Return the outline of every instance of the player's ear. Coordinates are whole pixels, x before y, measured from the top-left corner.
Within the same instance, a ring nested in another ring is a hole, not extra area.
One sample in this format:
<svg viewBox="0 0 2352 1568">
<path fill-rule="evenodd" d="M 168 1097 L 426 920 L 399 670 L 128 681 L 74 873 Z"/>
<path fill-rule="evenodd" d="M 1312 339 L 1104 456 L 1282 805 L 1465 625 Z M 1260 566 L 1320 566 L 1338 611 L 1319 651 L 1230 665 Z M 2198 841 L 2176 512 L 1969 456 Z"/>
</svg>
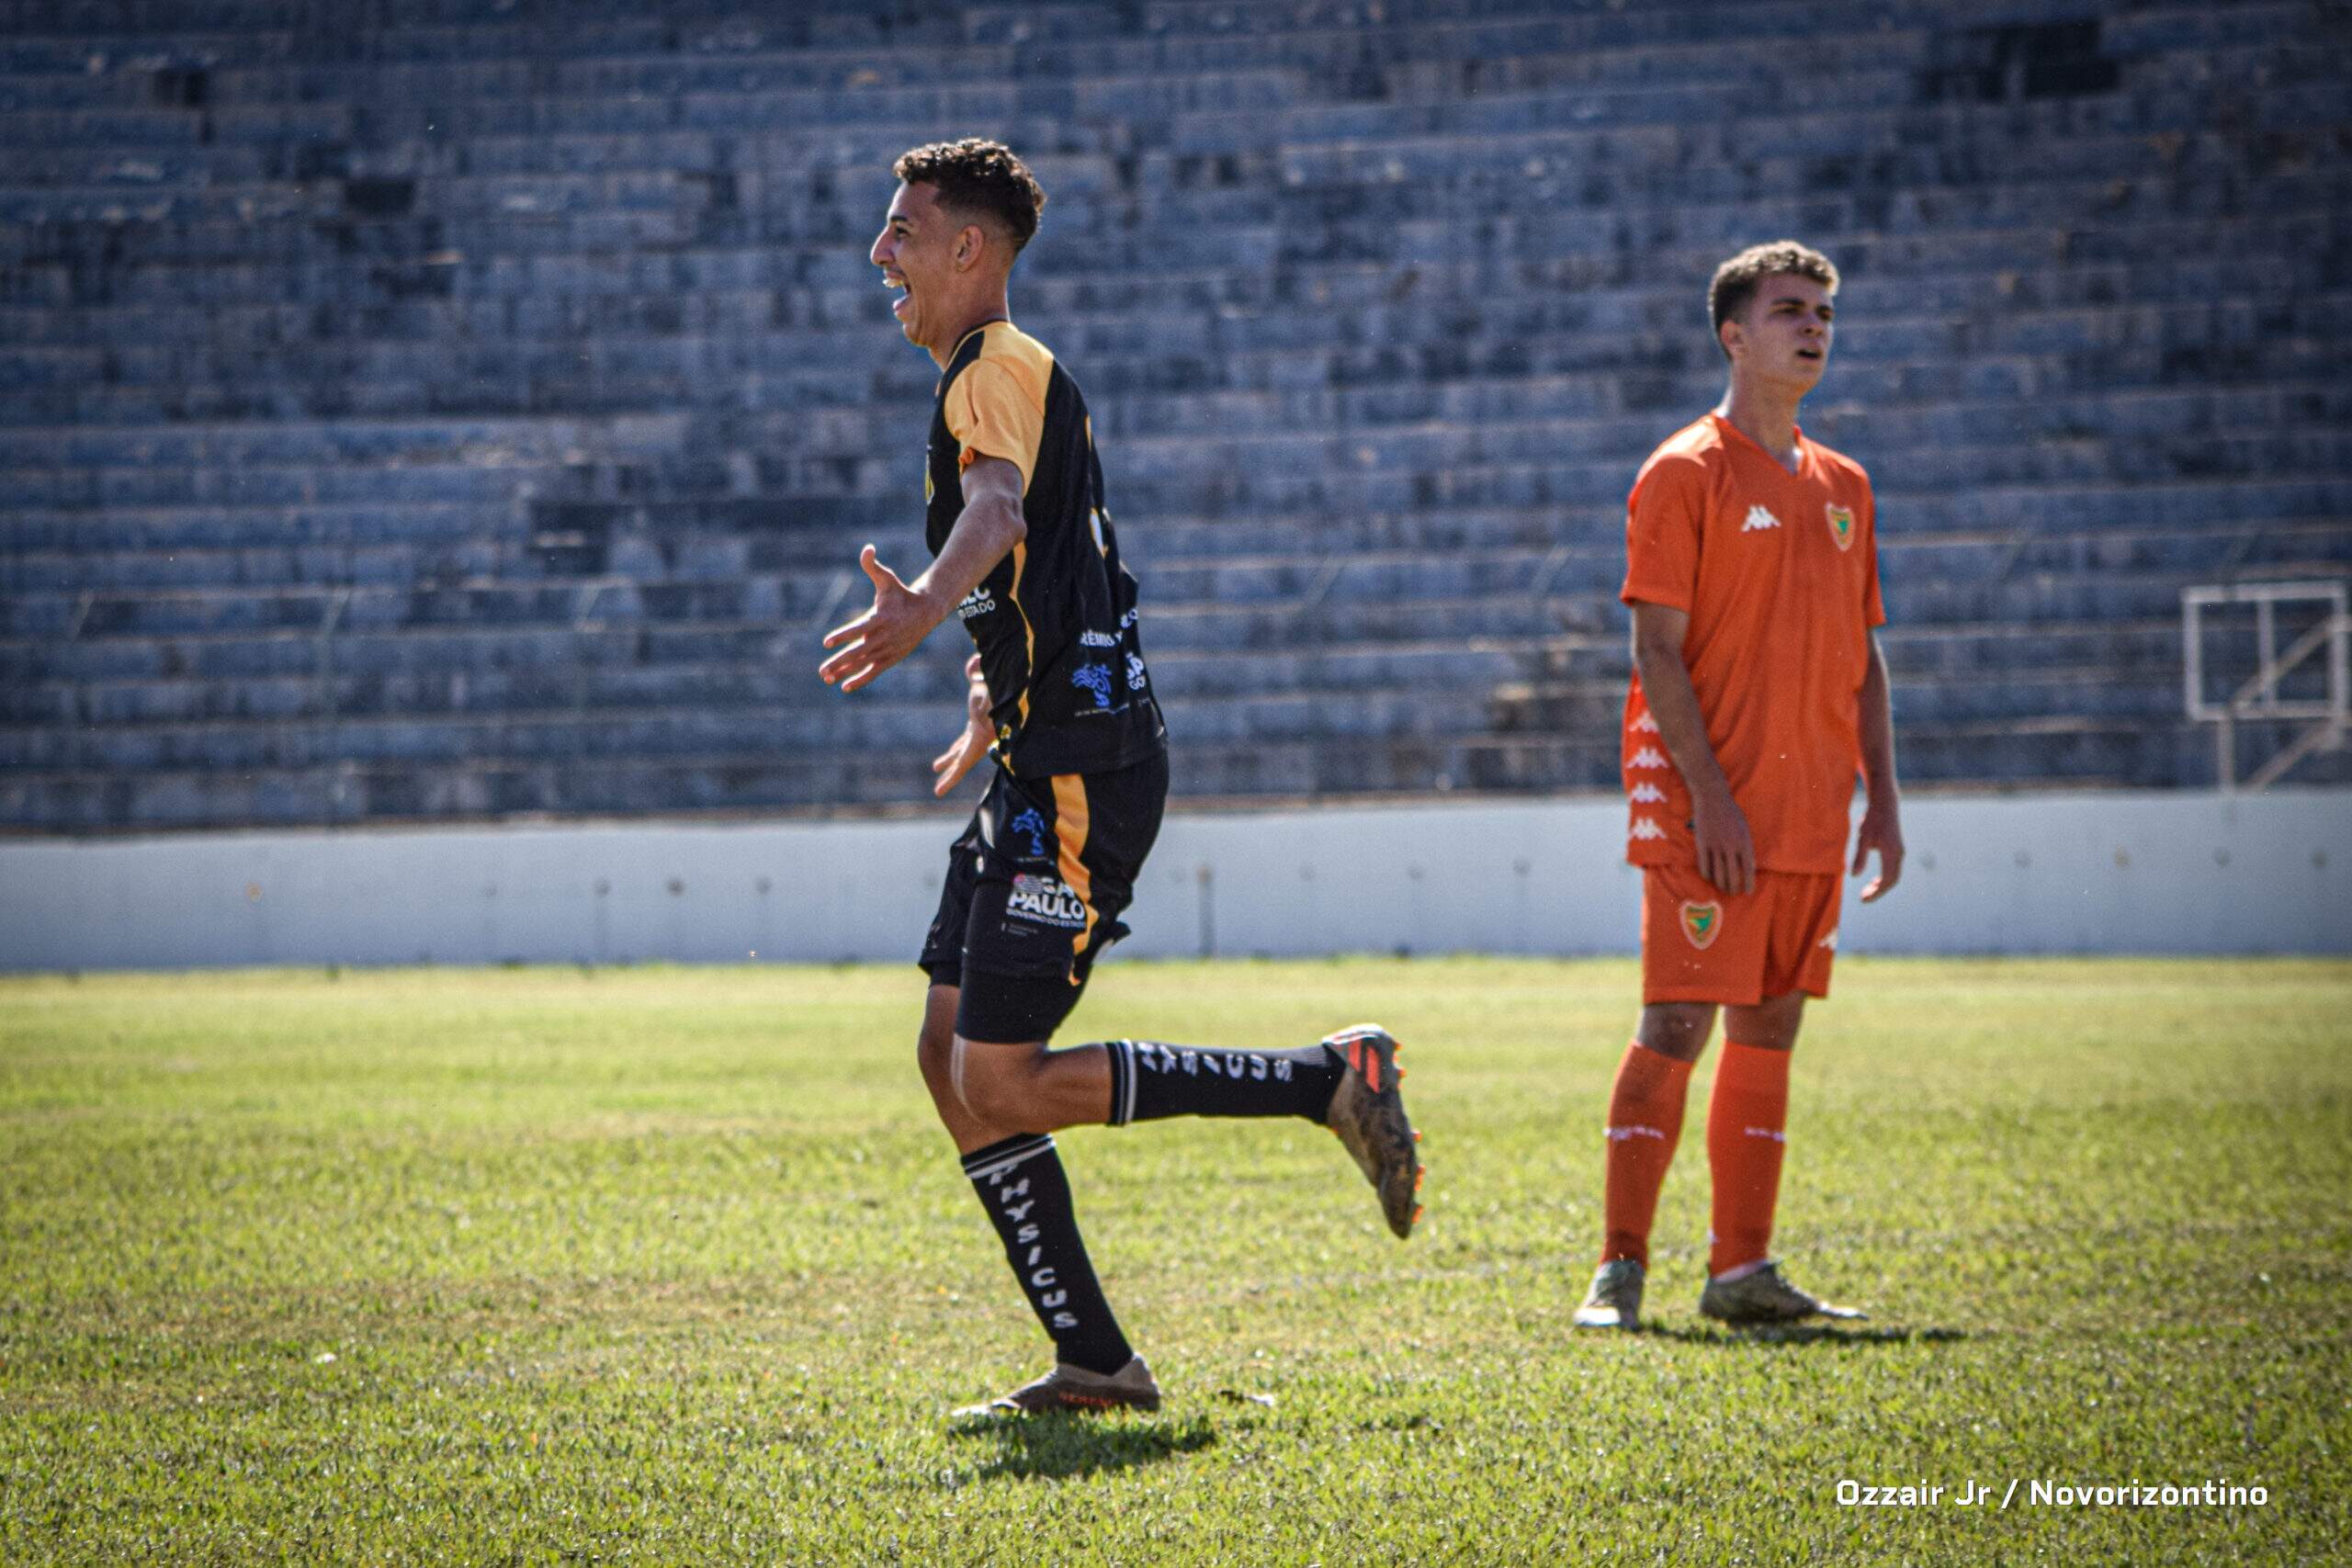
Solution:
<svg viewBox="0 0 2352 1568">
<path fill-rule="evenodd" d="M 958 268 L 968 268 L 982 255 L 986 247 L 986 235 L 981 226 L 976 223 L 965 225 L 958 232 L 954 256 L 955 263 Z"/>
</svg>

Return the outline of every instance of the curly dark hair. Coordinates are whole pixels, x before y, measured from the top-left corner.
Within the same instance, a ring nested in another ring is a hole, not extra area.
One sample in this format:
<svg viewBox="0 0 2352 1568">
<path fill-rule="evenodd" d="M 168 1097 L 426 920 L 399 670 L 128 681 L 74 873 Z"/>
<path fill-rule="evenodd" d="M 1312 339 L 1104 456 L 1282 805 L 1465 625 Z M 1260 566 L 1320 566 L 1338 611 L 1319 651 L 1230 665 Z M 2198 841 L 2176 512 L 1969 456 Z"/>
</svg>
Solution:
<svg viewBox="0 0 2352 1568">
<path fill-rule="evenodd" d="M 1751 246 L 1721 264 L 1713 275 L 1709 292 L 1710 310 L 1716 341 L 1721 347 L 1721 324 L 1744 311 L 1765 279 L 1774 276 L 1795 276 L 1819 283 L 1834 295 L 1840 283 L 1836 266 L 1822 254 L 1792 239 Z"/>
<path fill-rule="evenodd" d="M 894 175 L 907 184 L 927 184 L 934 186 L 941 205 L 960 214 L 988 217 L 1001 223 L 1011 238 L 1016 256 L 1035 234 L 1047 197 L 1027 166 L 1003 143 L 983 138 L 965 138 L 957 141 L 931 143 L 904 152 L 893 165 Z"/>
</svg>

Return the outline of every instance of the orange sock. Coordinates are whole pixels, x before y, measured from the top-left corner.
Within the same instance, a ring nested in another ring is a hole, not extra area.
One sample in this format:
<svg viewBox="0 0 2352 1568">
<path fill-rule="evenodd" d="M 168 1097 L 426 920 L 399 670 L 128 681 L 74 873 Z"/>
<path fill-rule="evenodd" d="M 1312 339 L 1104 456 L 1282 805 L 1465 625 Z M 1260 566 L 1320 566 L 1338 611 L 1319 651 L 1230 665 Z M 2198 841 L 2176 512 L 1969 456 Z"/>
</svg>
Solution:
<svg viewBox="0 0 2352 1568">
<path fill-rule="evenodd" d="M 1634 1043 L 1628 1046 L 1615 1077 L 1608 1116 L 1605 1193 L 1605 1236 L 1601 1262 L 1631 1258 L 1646 1267 L 1648 1236 L 1660 1188 L 1679 1138 L 1691 1066 Z"/>
<path fill-rule="evenodd" d="M 1768 1258 L 1784 1149 L 1788 1074 L 1792 1053 L 1740 1044 L 1726 1040 L 1714 1078 L 1708 1117 L 1707 1142 L 1713 1190 L 1710 1273 L 1716 1276 Z"/>
</svg>

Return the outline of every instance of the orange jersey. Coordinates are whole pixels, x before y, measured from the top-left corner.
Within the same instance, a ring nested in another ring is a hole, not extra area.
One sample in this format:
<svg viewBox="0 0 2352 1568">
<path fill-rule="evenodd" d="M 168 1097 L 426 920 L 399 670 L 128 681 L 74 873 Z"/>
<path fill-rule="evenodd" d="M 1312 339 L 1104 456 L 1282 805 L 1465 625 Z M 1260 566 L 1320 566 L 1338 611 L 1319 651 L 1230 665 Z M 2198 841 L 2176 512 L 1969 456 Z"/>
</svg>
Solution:
<svg viewBox="0 0 2352 1568">
<path fill-rule="evenodd" d="M 1842 873 L 1851 801 L 1860 765 L 1860 692 L 1870 664 L 1870 629 L 1883 623 L 1871 489 L 1860 465 L 1798 434 L 1799 469 L 1793 474 L 1726 421 L 1712 413 L 1665 441 L 1643 465 L 1628 501 L 1628 570 L 1620 598 L 1672 607 L 1690 615 L 1683 650 L 1713 750 L 1750 829 L 1759 870 Z M 1622 761 L 1630 809 L 1627 860 L 1641 866 L 1696 862 L 1690 792 L 1663 746 L 1636 674 L 1626 700 Z"/>
</svg>

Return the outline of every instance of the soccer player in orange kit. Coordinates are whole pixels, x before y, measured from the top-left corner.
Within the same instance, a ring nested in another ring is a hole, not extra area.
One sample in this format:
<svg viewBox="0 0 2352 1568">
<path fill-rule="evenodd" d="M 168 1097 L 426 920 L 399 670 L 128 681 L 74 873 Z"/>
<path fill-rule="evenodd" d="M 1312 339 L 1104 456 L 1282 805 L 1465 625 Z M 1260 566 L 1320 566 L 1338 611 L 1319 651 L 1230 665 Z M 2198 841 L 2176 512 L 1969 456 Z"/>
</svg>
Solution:
<svg viewBox="0 0 2352 1568">
<path fill-rule="evenodd" d="M 1633 608 L 1634 673 L 1625 710 L 1622 767 L 1630 805 L 1627 860 L 1644 869 L 1642 1015 L 1615 1078 L 1608 1117 L 1603 1252 L 1577 1326 L 1638 1328 L 1652 1214 L 1679 1134 L 1691 1071 L 1723 1010 L 1726 1043 L 1713 1081 L 1706 1134 L 1713 1188 L 1712 1245 L 1701 1313 L 1733 1325 L 1863 1315 L 1823 1302 L 1788 1283 L 1769 1254 L 1783 1151 L 1789 1066 L 1807 996 L 1826 998 L 1836 945 L 1850 803 L 1858 770 L 1868 797 L 1850 866 L 1857 875 L 1875 850 L 1880 872 L 1860 895 L 1869 903 L 1895 886 L 1904 857 L 1886 666 L 1873 629 L 1882 623 L 1871 486 L 1858 463 L 1805 437 L 1795 423 L 1800 402 L 1822 378 L 1833 340 L 1837 270 L 1819 252 L 1783 241 L 1751 248 L 1722 264 L 1710 285 L 1711 318 L 1729 367 L 1729 389 L 1717 409 L 1659 446 L 1640 469 L 1627 504 L 1629 570 L 1620 596 Z"/>
</svg>

